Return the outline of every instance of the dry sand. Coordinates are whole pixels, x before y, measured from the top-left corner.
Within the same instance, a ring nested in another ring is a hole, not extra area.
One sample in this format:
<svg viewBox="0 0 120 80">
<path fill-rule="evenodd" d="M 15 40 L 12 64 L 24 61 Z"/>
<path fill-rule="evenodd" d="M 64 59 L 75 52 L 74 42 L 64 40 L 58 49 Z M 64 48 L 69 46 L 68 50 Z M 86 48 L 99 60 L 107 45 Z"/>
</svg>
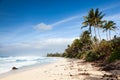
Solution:
<svg viewBox="0 0 120 80">
<path fill-rule="evenodd" d="M 99 67 L 95 67 L 91 64 L 93 63 L 84 62 L 83 60 L 72 59 L 68 59 L 62 58 L 61 59 L 54 63 L 48 64 L 49 65 L 44 65 L 39 67 L 35 67 L 31 69 L 23 71 L 22 71 L 15 73 L 7 75 L 1 78 L 0 79 L 1 80 L 118 80 L 120 79 L 119 75 L 120 76 L 117 72 L 118 75 L 118 78 L 114 78 L 110 79 L 110 77 L 103 77 L 104 75 L 108 75 L 112 74 L 104 71 L 99 70 Z"/>
</svg>

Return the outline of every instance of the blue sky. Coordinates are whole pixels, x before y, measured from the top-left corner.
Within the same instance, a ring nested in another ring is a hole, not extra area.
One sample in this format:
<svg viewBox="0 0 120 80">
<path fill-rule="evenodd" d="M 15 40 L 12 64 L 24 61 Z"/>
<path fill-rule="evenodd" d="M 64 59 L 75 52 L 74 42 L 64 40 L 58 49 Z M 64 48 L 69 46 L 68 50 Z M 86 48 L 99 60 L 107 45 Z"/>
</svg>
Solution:
<svg viewBox="0 0 120 80">
<path fill-rule="evenodd" d="M 83 18 L 91 8 L 95 8 L 94 9 L 98 8 L 106 14 L 105 19 L 115 21 L 119 26 L 120 22 L 120 1 L 118 0 L 69 0 L 0 0 L 0 55 L 45 55 L 46 53 L 53 52 L 63 52 L 67 45 L 68 44 L 69 44 L 82 33 L 85 29 L 80 29 L 81 25 L 82 27 Z M 105 38 L 105 34 L 101 33 L 102 38 Z M 112 32 L 112 35 L 117 34 L 114 32 Z M 116 31 L 119 32 L 119 30 Z"/>
</svg>

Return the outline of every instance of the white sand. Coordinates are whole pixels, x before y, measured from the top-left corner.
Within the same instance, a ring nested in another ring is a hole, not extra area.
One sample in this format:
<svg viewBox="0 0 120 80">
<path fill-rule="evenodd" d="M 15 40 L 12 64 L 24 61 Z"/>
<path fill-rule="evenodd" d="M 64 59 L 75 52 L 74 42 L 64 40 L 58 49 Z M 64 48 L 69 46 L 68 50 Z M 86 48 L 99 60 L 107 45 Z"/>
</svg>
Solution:
<svg viewBox="0 0 120 80">
<path fill-rule="evenodd" d="M 13 74 L 10 74 L 1 78 L 0 79 L 1 80 L 106 80 L 104 77 L 104 79 L 101 77 L 105 74 L 109 74 L 111 73 L 107 73 L 103 71 L 100 71 L 99 68 L 95 67 L 94 68 L 91 64 L 93 63 L 89 63 L 82 61 L 84 60 L 79 60 L 69 59 L 61 58 L 60 60 L 55 63 L 53 63 L 46 65 L 31 69 L 25 71 L 21 71 Z"/>
</svg>

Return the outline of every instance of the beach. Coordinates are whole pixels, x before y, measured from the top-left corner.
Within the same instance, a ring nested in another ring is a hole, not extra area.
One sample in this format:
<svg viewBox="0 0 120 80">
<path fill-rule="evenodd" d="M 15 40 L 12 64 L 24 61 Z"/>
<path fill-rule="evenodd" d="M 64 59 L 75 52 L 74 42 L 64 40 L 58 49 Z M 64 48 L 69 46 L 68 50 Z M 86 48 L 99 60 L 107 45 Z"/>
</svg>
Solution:
<svg viewBox="0 0 120 80">
<path fill-rule="evenodd" d="M 31 69 L 26 70 L 15 73 L 9 74 L 4 76 L 0 78 L 0 80 L 106 80 L 107 78 L 111 79 L 108 77 L 103 76 L 105 75 L 110 75 L 111 73 L 103 71 L 101 71 L 99 67 L 95 67 L 91 64 L 93 63 L 85 62 L 83 61 L 85 60 L 72 59 L 60 58 L 59 60 L 53 63 L 48 64 L 36 67 L 34 67 Z M 112 80 L 116 80 L 118 79 L 114 79 Z M 120 79 L 119 76 L 118 78 Z"/>
</svg>

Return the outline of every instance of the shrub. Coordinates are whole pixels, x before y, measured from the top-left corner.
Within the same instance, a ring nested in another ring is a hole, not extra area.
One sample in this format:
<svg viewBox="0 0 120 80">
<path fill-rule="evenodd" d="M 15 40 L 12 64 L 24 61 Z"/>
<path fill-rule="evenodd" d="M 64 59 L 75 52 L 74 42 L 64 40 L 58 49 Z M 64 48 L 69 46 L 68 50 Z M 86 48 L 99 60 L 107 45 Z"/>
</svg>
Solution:
<svg viewBox="0 0 120 80">
<path fill-rule="evenodd" d="M 49 53 L 48 52 L 47 57 L 61 57 L 63 55 L 60 53 Z"/>
<path fill-rule="evenodd" d="M 80 59 L 81 55 L 81 53 L 78 53 L 76 57 L 76 58 Z"/>
<path fill-rule="evenodd" d="M 108 62 L 114 62 L 116 60 L 120 60 L 120 50 L 115 50 L 115 52 L 114 50 L 108 59 Z"/>
<path fill-rule="evenodd" d="M 84 51 L 80 53 L 80 59 L 85 59 L 86 57 L 87 51 Z"/>
<path fill-rule="evenodd" d="M 86 55 L 86 59 L 85 57 L 86 61 L 93 61 L 97 60 L 98 56 L 97 54 L 92 52 L 91 50 L 90 53 L 89 51 Z"/>
<path fill-rule="evenodd" d="M 67 57 L 67 55 L 68 54 L 64 53 L 63 52 L 62 57 Z"/>
</svg>

